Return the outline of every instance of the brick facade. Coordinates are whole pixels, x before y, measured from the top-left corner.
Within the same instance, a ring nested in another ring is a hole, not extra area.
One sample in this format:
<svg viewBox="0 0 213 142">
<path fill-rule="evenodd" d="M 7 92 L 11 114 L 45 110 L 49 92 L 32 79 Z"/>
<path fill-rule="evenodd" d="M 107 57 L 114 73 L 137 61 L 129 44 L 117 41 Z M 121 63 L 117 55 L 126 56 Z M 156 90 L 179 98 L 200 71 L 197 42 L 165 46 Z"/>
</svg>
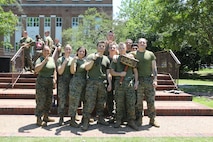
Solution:
<svg viewBox="0 0 213 142">
<path fill-rule="evenodd" d="M 72 25 L 72 17 L 77 17 L 82 14 L 89 8 L 97 8 L 98 11 L 107 13 L 108 15 L 112 16 L 112 8 L 113 10 L 112 0 L 18 0 L 20 5 L 19 6 L 15 5 L 10 6 L 8 7 L 4 7 L 5 11 L 10 10 L 14 12 L 19 18 L 21 22 L 19 29 L 19 32 L 16 32 L 13 36 L 12 34 L 10 40 L 11 44 L 15 46 L 18 41 L 18 38 L 21 37 L 21 31 L 26 30 L 27 30 L 29 35 L 30 35 L 27 27 L 27 18 L 30 17 L 38 17 L 39 19 L 39 27 L 37 27 L 38 31 L 33 31 L 33 28 L 30 29 L 33 36 L 32 38 L 34 38 L 35 33 L 39 34 L 43 37 L 45 30 L 46 30 L 44 25 L 46 16 L 47 17 L 49 17 L 51 22 L 50 23 L 50 28 L 51 36 L 54 40 L 58 34 L 56 30 L 56 18 L 59 17 L 62 19 L 61 32 L 65 29 L 70 28 Z M 0 40 L 4 42 L 4 37 L 0 36 Z M 4 56 L 1 54 L 6 54 L 0 52 L 0 56 Z M 2 48 L 1 44 L 0 48 Z"/>
</svg>

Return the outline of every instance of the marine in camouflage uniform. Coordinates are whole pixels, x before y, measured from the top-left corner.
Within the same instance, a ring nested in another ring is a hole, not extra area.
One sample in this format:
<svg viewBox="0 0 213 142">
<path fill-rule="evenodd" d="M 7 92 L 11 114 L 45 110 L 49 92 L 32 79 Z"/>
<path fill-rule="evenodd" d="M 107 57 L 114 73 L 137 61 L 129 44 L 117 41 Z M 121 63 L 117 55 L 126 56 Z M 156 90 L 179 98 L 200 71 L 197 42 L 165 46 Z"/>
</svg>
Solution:
<svg viewBox="0 0 213 142">
<path fill-rule="evenodd" d="M 31 58 L 30 52 L 31 48 L 30 48 L 32 43 L 34 43 L 33 39 L 30 37 L 28 35 L 27 31 L 24 31 L 23 34 L 23 36 L 20 40 L 20 46 L 23 46 L 24 48 L 24 55 L 25 69 L 26 70 L 27 65 L 30 69 L 31 72 L 33 69 L 32 56 Z"/>
<path fill-rule="evenodd" d="M 69 103 L 69 115 L 71 116 L 71 120 L 70 125 L 73 127 L 79 127 L 79 125 L 75 122 L 75 118 L 77 111 L 80 100 L 83 100 L 85 92 L 86 84 L 86 77 L 87 71 L 85 69 L 85 59 L 76 59 L 74 58 L 71 66 L 75 66 L 76 70 L 77 71 L 73 72 L 74 74 L 72 80 L 71 78 L 70 86 Z"/>
<path fill-rule="evenodd" d="M 113 76 L 112 77 L 112 82 L 111 80 L 112 86 L 112 87 L 111 91 L 107 91 L 107 99 L 106 106 L 108 113 L 110 121 L 110 122 L 114 121 L 114 112 L 115 114 L 114 110 L 115 112 L 114 108 L 115 110 L 114 105 L 115 107 L 114 102 L 114 91 L 115 93 L 114 88 L 115 88 L 114 85 L 115 80 Z M 113 59 L 113 55 L 114 56 L 118 54 L 117 43 L 113 42 L 108 45 L 109 46 L 108 51 L 109 49 L 109 53 L 108 57 L 111 63 Z"/>
<path fill-rule="evenodd" d="M 150 120 L 149 124 L 156 127 L 160 127 L 155 120 L 156 115 L 155 102 L 155 88 L 157 84 L 157 75 L 156 58 L 153 52 L 146 50 L 147 44 L 147 40 L 143 38 L 140 38 L 138 42 L 139 49 L 138 50 L 138 51 L 133 52 L 134 57 L 139 60 L 138 67 L 139 80 L 139 84 L 137 92 L 137 96 L 136 113 L 138 127 L 142 125 L 143 109 L 144 111 L 143 104 L 143 100 L 145 99 L 147 103 L 148 116 L 150 119 Z"/>
<path fill-rule="evenodd" d="M 49 46 L 51 50 L 51 54 L 52 53 L 54 52 L 53 45 L 53 40 L 50 35 L 50 31 L 45 31 L 45 45 Z"/>
<path fill-rule="evenodd" d="M 55 82 L 56 78 L 55 63 L 53 58 L 51 57 L 49 57 L 50 52 L 50 48 L 47 46 L 46 45 L 43 49 L 42 54 L 43 52 L 43 56 L 39 57 L 36 62 L 35 71 L 38 74 L 36 82 L 36 105 L 35 114 L 37 117 L 37 125 L 42 126 L 40 125 L 46 126 L 47 124 L 47 122 L 51 122 L 55 121 L 51 119 L 48 117 L 49 111 L 51 110 L 53 91 L 53 86 Z M 43 116 L 44 114 L 43 121 L 46 123 L 42 123 L 41 117 Z"/>
<path fill-rule="evenodd" d="M 58 107 L 58 114 L 60 118 L 59 121 L 59 125 L 62 125 L 64 121 L 65 110 L 66 104 L 68 104 L 69 86 L 70 81 L 72 76 L 70 72 L 70 68 L 72 60 L 72 56 L 71 58 L 70 56 L 72 49 L 70 45 L 66 45 L 65 48 L 65 55 L 59 58 L 58 58 L 57 62 L 58 68 L 58 96 L 59 100 Z"/>
<path fill-rule="evenodd" d="M 116 112 L 116 124 L 113 126 L 116 128 L 120 127 L 123 118 L 127 116 L 124 116 L 124 114 L 127 114 L 128 124 L 128 125 L 135 130 L 138 130 L 138 128 L 135 123 L 135 117 L 136 119 L 135 112 L 135 104 L 136 100 L 135 89 L 137 89 L 138 81 L 138 73 L 136 68 L 128 67 L 127 71 L 124 71 L 126 64 L 125 66 L 122 62 L 121 64 L 121 55 L 131 56 L 132 57 L 131 55 L 126 54 L 126 47 L 125 43 L 120 42 L 119 45 L 118 49 L 120 54 L 117 59 L 117 62 L 112 62 L 110 67 L 111 69 L 111 73 L 114 77 L 115 75 L 115 92 Z M 122 83 L 121 81 L 121 76 L 123 79 Z M 132 81 L 135 80 L 135 83 Z"/>
<path fill-rule="evenodd" d="M 98 118 L 98 123 L 104 125 L 109 125 L 109 123 L 105 121 L 103 116 L 104 114 L 104 105 L 106 102 L 107 95 L 105 86 L 104 82 L 107 78 L 108 80 L 108 85 L 107 89 L 111 91 L 111 80 L 109 72 L 109 68 L 110 62 L 107 56 L 103 55 L 103 53 L 105 49 L 105 42 L 103 41 L 97 43 L 97 51 L 99 52 L 91 54 L 87 57 L 88 61 L 86 64 L 85 69 L 88 70 L 88 77 L 86 89 L 85 98 L 85 103 L 83 109 L 83 125 L 82 130 L 86 131 L 88 128 L 89 124 L 89 120 L 94 109 L 95 108 L 96 108 L 96 112 L 99 117 Z"/>
</svg>

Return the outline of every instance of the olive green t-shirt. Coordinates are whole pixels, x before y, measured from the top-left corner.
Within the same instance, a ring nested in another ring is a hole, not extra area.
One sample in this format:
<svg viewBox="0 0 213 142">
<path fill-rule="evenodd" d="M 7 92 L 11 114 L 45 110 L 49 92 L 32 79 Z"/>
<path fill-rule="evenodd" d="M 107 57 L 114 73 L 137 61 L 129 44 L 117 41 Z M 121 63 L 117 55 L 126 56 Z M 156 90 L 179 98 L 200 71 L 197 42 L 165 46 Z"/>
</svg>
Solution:
<svg viewBox="0 0 213 142">
<path fill-rule="evenodd" d="M 83 77 L 81 78 L 86 78 L 87 71 L 85 69 L 85 63 L 84 65 L 85 61 L 84 59 L 77 59 L 76 66 L 76 71 L 74 75 L 74 76 Z"/>
<path fill-rule="evenodd" d="M 111 62 L 110 68 L 117 72 L 123 72 L 125 68 L 126 64 L 125 66 L 122 62 L 121 64 L 121 56 L 119 56 L 117 60 L 117 62 Z M 125 75 L 124 80 L 131 80 L 133 77 L 133 68 L 132 67 L 128 67 L 127 71 L 126 72 L 126 77 Z M 120 79 L 120 76 L 115 76 L 115 79 Z"/>
<path fill-rule="evenodd" d="M 95 60 L 93 65 L 92 68 L 88 71 L 88 75 L 89 79 L 104 79 L 102 80 L 106 79 L 106 70 L 109 69 L 110 63 L 110 62 L 107 56 L 103 55 L 102 57 L 99 57 Z M 95 53 L 88 55 L 87 60 L 90 60 L 88 61 L 92 60 L 95 55 Z"/>
<path fill-rule="evenodd" d="M 22 37 L 20 40 L 20 44 L 24 44 L 23 43 L 27 44 L 32 44 L 34 42 L 32 38 L 30 37 L 24 38 L 26 37 Z M 30 48 L 24 48 L 25 52 L 30 52 Z M 30 45 L 30 46 L 31 46 L 32 45 Z"/>
<path fill-rule="evenodd" d="M 137 64 L 138 74 L 139 77 L 147 77 L 152 75 L 152 61 L 157 59 L 156 58 L 156 57 L 153 52 L 146 50 L 143 52 L 138 52 L 140 51 L 133 52 L 134 57 L 139 60 L 139 63 Z"/>
<path fill-rule="evenodd" d="M 68 63 L 66 65 L 63 73 L 61 74 L 64 75 L 70 75 L 71 73 L 70 74 L 70 69 L 71 63 L 73 58 L 71 57 L 69 57 L 70 59 Z M 65 59 L 65 57 L 63 56 L 57 59 L 57 65 L 60 66 L 62 65 Z"/>
<path fill-rule="evenodd" d="M 53 50 L 53 41 L 51 37 L 49 36 L 48 35 L 45 39 L 45 42 L 47 42 L 49 47 L 50 47 L 51 50 Z"/>
<path fill-rule="evenodd" d="M 55 68 L 55 63 L 53 58 L 51 57 L 49 57 L 49 60 L 47 62 L 40 71 L 39 70 L 38 76 L 45 77 L 53 77 Z M 42 56 L 36 60 L 36 65 L 40 63 L 44 60 L 44 57 Z"/>
</svg>

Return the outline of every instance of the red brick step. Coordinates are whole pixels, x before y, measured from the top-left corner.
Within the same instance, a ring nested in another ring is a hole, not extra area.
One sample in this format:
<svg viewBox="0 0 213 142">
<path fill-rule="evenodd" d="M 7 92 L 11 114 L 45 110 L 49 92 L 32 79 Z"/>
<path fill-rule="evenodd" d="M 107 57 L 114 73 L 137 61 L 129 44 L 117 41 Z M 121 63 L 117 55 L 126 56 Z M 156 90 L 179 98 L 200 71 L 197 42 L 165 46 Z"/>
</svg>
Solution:
<svg viewBox="0 0 213 142">
<path fill-rule="evenodd" d="M 194 102 L 188 101 L 156 101 L 156 107 L 157 115 L 160 116 L 213 116 L 213 109 L 199 104 Z M 29 114 L 33 115 L 35 110 L 35 100 L 30 99 L 26 100 L 22 99 L 0 99 L 0 114 L 17 115 L 25 114 Z M 54 107 L 52 109 L 52 115 L 57 115 L 57 109 L 58 108 Z M 146 103 L 144 103 L 145 113 L 146 116 L 147 114 L 147 112 Z M 79 110 L 79 113 L 81 113 L 81 110 Z"/>
</svg>

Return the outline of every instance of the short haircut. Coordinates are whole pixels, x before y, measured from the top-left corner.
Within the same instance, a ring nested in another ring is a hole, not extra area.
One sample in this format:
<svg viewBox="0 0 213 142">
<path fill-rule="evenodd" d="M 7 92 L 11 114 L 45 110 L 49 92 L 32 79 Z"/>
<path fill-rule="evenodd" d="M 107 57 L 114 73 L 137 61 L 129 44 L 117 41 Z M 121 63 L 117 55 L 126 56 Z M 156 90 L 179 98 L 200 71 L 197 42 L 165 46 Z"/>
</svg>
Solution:
<svg viewBox="0 0 213 142">
<path fill-rule="evenodd" d="M 131 46 L 131 47 L 136 46 L 138 47 L 138 44 L 137 43 L 133 43 Z"/>
<path fill-rule="evenodd" d="M 82 47 L 85 51 L 85 56 L 84 57 L 88 56 L 87 55 L 87 51 L 85 47 L 81 46 L 75 51 L 78 52 Z M 78 53 L 76 53 L 76 56 L 78 56 Z"/>
<path fill-rule="evenodd" d="M 101 40 L 97 42 L 97 46 L 101 43 L 105 44 L 105 41 L 103 40 Z"/>
</svg>

